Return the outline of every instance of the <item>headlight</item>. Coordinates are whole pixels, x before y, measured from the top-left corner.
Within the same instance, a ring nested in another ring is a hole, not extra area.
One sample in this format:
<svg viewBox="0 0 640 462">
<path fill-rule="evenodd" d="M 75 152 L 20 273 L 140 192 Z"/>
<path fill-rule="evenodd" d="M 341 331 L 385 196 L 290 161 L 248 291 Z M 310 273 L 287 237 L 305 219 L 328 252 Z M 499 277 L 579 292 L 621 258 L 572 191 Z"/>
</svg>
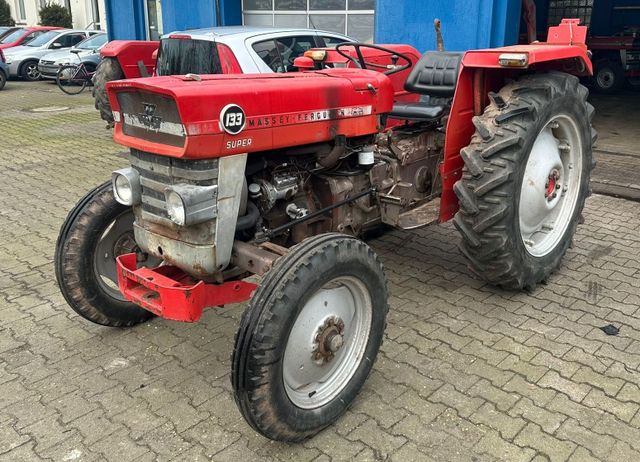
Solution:
<svg viewBox="0 0 640 462">
<path fill-rule="evenodd" d="M 186 210 L 183 202 L 181 197 L 174 191 L 167 191 L 165 194 L 168 215 L 173 222 L 181 226 L 185 225 L 186 217 Z"/>
<path fill-rule="evenodd" d="M 167 212 L 171 220 L 178 225 L 183 226 L 189 226 L 205 222 L 211 220 L 217 216 L 217 186 L 201 186 L 186 184 L 177 184 L 165 189 L 165 200 L 167 207 Z"/>
<path fill-rule="evenodd" d="M 131 168 L 126 168 L 112 172 L 112 183 L 115 200 L 124 205 L 133 206 L 141 202 L 141 189 L 139 175 L 135 169 Z"/>
</svg>

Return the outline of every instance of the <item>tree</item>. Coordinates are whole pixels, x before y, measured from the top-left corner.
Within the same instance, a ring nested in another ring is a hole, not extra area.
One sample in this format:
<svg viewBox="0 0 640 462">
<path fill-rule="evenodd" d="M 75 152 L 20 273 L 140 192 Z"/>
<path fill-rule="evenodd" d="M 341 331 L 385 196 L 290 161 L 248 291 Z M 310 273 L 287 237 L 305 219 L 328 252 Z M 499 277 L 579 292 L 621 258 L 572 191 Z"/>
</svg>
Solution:
<svg viewBox="0 0 640 462">
<path fill-rule="evenodd" d="M 44 26 L 54 26 L 68 28 L 72 28 L 72 18 L 70 12 L 64 7 L 55 3 L 48 2 L 46 5 L 41 8 L 39 12 L 40 18 L 40 24 Z"/>
<path fill-rule="evenodd" d="M 10 7 L 6 0 L 0 0 L 0 26 L 14 26 L 15 22 L 11 15 Z"/>
</svg>

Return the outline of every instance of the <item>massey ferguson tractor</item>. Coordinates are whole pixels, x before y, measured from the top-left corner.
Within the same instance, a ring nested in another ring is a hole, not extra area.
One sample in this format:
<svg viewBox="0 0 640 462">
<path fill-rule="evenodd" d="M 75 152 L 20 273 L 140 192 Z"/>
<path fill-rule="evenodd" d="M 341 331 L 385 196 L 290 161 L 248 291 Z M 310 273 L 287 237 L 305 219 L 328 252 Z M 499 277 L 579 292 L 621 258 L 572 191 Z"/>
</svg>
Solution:
<svg viewBox="0 0 640 462">
<path fill-rule="evenodd" d="M 590 124 L 594 111 L 577 76 L 591 75 L 592 69 L 585 43 L 586 29 L 573 19 L 550 29 L 547 42 L 465 52 L 428 51 L 421 56 L 411 46 L 344 43 L 333 49 L 313 49 L 295 60 L 302 72 L 282 74 L 200 75 L 166 76 L 115 81 L 106 85 L 115 120 L 114 140 L 130 149 L 130 166 L 113 172 L 112 179 L 89 192 L 68 215 L 58 239 L 55 259 L 56 277 L 65 299 L 80 316 L 104 326 L 129 327 L 156 317 L 195 323 L 205 308 L 249 301 L 234 340 L 231 380 L 238 409 L 253 429 L 274 440 L 297 441 L 310 437 L 337 419 L 353 401 L 371 370 L 383 338 L 388 308 L 388 291 L 382 263 L 361 237 L 382 225 L 409 230 L 452 220 L 462 237 L 461 249 L 474 273 L 486 282 L 509 289 L 527 289 L 547 280 L 560 263 L 574 236 L 588 192 L 595 133 Z"/>
</svg>

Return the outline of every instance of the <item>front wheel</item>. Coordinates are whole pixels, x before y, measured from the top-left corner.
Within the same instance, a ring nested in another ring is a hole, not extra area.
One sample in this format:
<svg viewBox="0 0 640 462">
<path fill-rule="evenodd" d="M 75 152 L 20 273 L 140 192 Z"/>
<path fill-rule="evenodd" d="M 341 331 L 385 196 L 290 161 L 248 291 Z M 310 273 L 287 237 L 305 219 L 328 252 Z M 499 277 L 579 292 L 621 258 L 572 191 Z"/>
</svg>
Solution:
<svg viewBox="0 0 640 462">
<path fill-rule="evenodd" d="M 492 101 L 482 116 L 473 119 L 476 130 L 470 145 L 460 152 L 465 164 L 462 177 L 453 187 L 460 201 L 460 209 L 453 222 L 462 236 L 461 248 L 472 271 L 488 282 L 509 289 L 531 288 L 546 280 L 559 265 L 570 244 L 577 227 L 589 188 L 590 173 L 594 166 L 592 148 L 596 135 L 590 124 L 595 109 L 587 102 L 588 90 L 580 84 L 577 77 L 562 73 L 547 73 L 524 77 L 506 86 L 491 97 Z"/>
<path fill-rule="evenodd" d="M 120 204 L 115 200 L 110 182 L 106 182 L 85 195 L 71 211 L 62 226 L 57 242 L 54 260 L 56 277 L 61 292 L 72 309 L 82 317 L 97 324 L 114 327 L 129 326 L 143 322 L 152 317 L 152 313 L 126 301 L 118 289 L 115 257 L 120 255 L 135 252 L 139 254 L 139 265 L 156 266 L 161 262 L 140 252 L 134 240 L 133 229 L 134 216 L 131 208 Z"/>
<path fill-rule="evenodd" d="M 5 87 L 7 79 L 7 76 L 4 74 L 5 73 L 0 71 L 0 90 L 1 90 Z"/>
<path fill-rule="evenodd" d="M 65 65 L 58 70 L 56 77 L 56 82 L 59 88 L 65 93 L 71 95 L 75 95 L 81 93 L 87 85 L 88 81 L 86 74 L 79 66 L 73 65 Z"/>
<path fill-rule="evenodd" d="M 30 81 L 35 81 L 40 80 L 41 74 L 38 68 L 38 61 L 34 60 L 25 62 L 22 66 L 21 71 L 21 75 L 25 80 Z"/>
<path fill-rule="evenodd" d="M 386 321 L 388 295 L 382 266 L 375 254 L 365 243 L 352 237 L 333 233 L 313 237 L 292 248 L 265 277 L 244 314 L 236 338 L 232 362 L 232 381 L 236 402 L 242 414 L 251 426 L 268 438 L 284 441 L 299 441 L 314 435 L 342 415 L 352 402 L 364 383 L 373 365 L 381 343 Z"/>
</svg>

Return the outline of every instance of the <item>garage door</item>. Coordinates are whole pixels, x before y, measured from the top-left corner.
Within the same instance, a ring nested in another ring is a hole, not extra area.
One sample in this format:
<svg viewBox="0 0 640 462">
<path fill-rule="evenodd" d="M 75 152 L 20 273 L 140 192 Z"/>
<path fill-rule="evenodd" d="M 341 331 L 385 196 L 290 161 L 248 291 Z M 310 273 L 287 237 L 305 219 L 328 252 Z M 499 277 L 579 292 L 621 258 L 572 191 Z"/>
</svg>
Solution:
<svg viewBox="0 0 640 462">
<path fill-rule="evenodd" d="M 373 42 L 374 16 L 375 0 L 242 0 L 244 25 L 287 27 L 312 28 L 336 32 L 347 35 L 360 41 Z"/>
</svg>

